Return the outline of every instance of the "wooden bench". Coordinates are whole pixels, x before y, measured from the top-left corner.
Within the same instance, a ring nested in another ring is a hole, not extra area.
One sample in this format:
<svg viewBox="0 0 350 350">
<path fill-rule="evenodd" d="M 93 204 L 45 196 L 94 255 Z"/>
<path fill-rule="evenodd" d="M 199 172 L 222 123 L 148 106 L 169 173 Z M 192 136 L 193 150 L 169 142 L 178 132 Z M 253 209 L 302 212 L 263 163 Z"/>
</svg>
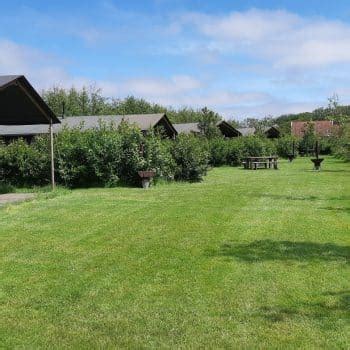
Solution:
<svg viewBox="0 0 350 350">
<path fill-rule="evenodd" d="M 278 168 L 278 157 L 276 156 L 265 156 L 263 157 L 246 157 L 242 162 L 242 166 L 246 169 L 254 170 L 261 169 L 269 169 L 273 168 L 277 170 Z"/>
<path fill-rule="evenodd" d="M 258 166 L 263 166 L 266 170 L 268 167 L 269 162 L 267 161 L 253 161 L 255 162 L 251 162 L 253 170 L 256 170 L 260 167 Z"/>
</svg>

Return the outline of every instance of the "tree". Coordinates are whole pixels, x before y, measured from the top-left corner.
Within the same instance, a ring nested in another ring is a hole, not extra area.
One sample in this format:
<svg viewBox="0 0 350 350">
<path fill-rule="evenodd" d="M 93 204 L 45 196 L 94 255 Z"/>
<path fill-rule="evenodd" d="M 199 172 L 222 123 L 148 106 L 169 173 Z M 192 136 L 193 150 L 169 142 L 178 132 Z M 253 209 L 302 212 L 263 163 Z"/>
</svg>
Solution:
<svg viewBox="0 0 350 350">
<path fill-rule="evenodd" d="M 309 150 L 314 148 L 314 145 L 317 138 L 316 138 L 314 126 L 311 122 L 308 122 L 304 130 L 304 134 L 299 144 L 299 148 L 302 152 L 309 153 Z"/>
<path fill-rule="evenodd" d="M 177 110 L 176 110 L 171 107 L 167 109 L 167 114 L 170 119 L 173 123 L 184 123 L 199 122 L 201 118 L 201 110 L 196 110 L 192 108 L 187 107 L 183 107 Z"/>
<path fill-rule="evenodd" d="M 107 99 L 102 96 L 101 90 L 94 86 L 84 87 L 80 90 L 73 87 L 68 90 L 54 86 L 53 88 L 42 91 L 42 97 L 53 111 L 59 116 L 62 116 L 64 108 L 64 112 L 65 116 L 88 115 L 96 115 L 102 114 L 108 109 L 109 105 Z"/>
<path fill-rule="evenodd" d="M 216 137 L 220 135 L 220 133 L 218 129 L 217 124 L 221 119 L 219 115 L 206 107 L 201 110 L 200 119 L 198 125 L 201 132 L 205 137 L 210 138 Z"/>
<path fill-rule="evenodd" d="M 332 94 L 334 95 L 328 98 L 327 119 L 333 120 L 334 121 L 342 126 L 346 123 L 350 121 L 349 114 L 344 114 L 344 107 L 339 105 L 339 98 L 337 94 Z"/>
</svg>

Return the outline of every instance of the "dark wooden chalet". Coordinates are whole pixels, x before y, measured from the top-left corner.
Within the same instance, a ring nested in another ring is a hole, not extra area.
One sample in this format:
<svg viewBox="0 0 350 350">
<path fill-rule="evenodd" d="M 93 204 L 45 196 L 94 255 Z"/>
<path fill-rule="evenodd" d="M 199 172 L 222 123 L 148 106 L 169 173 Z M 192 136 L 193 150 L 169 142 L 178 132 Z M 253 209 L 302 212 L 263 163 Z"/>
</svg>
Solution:
<svg viewBox="0 0 350 350">
<path fill-rule="evenodd" d="M 273 127 L 267 127 L 263 129 L 263 132 L 266 137 L 271 139 L 280 137 L 280 131 L 276 128 L 278 127 L 271 126 Z M 247 127 L 245 128 L 239 128 L 237 129 L 240 134 L 240 136 L 248 136 L 255 135 L 258 133 L 257 132 L 256 128 L 252 127 Z"/>
<path fill-rule="evenodd" d="M 218 128 L 224 137 L 229 138 L 237 137 L 240 136 L 240 132 L 231 125 L 225 121 L 221 121 L 216 124 Z M 177 130 L 178 134 L 182 133 L 187 134 L 200 134 L 201 132 L 200 128 L 198 123 L 183 123 L 181 124 L 174 124 L 175 129 Z"/>
<path fill-rule="evenodd" d="M 116 127 L 123 121 L 135 125 L 140 128 L 146 134 L 150 129 L 161 130 L 164 136 L 171 139 L 175 138 L 178 133 L 164 112 L 163 114 L 151 114 L 129 115 L 90 116 L 84 116 L 66 117 L 60 119 L 61 123 L 54 128 L 54 133 L 58 133 L 62 128 L 67 127 L 71 128 L 75 127 L 79 127 L 83 130 L 98 128 L 101 123 L 107 125 L 112 125 Z M 23 138 L 30 142 L 34 136 L 46 134 L 49 132 L 47 125 L 39 124 L 40 125 L 0 126 L 0 135 L 6 142 L 18 138 Z"/>
<path fill-rule="evenodd" d="M 8 75 L 6 76 L 0 76 L 0 131 L 9 128 L 24 127 L 28 128 L 41 125 L 45 125 L 50 135 L 51 176 L 52 187 L 54 188 L 55 184 L 54 170 L 53 133 L 53 124 L 60 124 L 59 120 L 53 112 L 28 81 L 23 75 Z"/>
</svg>

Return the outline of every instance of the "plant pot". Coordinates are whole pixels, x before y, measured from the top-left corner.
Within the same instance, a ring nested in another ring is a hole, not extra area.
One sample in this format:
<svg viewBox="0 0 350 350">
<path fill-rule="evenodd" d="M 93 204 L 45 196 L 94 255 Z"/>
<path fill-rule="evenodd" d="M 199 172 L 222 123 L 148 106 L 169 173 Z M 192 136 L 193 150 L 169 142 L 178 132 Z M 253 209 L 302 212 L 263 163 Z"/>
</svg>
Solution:
<svg viewBox="0 0 350 350">
<path fill-rule="evenodd" d="M 321 162 L 322 163 L 324 159 L 322 158 L 314 158 L 316 159 L 311 159 L 312 163 L 313 161 L 314 166 L 314 170 L 320 170 L 321 166 Z"/>
<path fill-rule="evenodd" d="M 146 170 L 148 171 L 139 171 L 138 174 L 141 178 L 153 178 L 155 175 L 155 171 L 151 170 Z"/>
<path fill-rule="evenodd" d="M 142 188 L 147 189 L 150 187 L 151 179 L 152 178 L 142 178 Z"/>
<path fill-rule="evenodd" d="M 288 157 L 287 155 L 289 162 L 291 162 L 295 159 L 295 155 L 293 154 L 288 154 Z"/>
<path fill-rule="evenodd" d="M 152 179 L 155 175 L 155 171 L 151 170 L 146 170 L 148 171 L 139 171 L 138 174 L 141 178 L 142 182 L 142 186 L 144 189 L 148 189 L 150 186 Z"/>
</svg>

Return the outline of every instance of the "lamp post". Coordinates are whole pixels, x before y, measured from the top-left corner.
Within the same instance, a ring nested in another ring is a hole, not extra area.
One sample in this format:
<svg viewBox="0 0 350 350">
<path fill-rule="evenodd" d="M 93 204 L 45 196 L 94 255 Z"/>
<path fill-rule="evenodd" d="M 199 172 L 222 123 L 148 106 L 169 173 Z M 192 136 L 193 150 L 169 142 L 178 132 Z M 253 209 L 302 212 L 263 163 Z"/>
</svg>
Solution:
<svg viewBox="0 0 350 350">
<path fill-rule="evenodd" d="M 54 158 L 54 144 L 53 125 L 51 120 L 49 125 L 50 137 L 50 147 L 51 165 L 51 182 L 52 190 L 56 189 L 55 188 L 55 177 Z"/>
</svg>

